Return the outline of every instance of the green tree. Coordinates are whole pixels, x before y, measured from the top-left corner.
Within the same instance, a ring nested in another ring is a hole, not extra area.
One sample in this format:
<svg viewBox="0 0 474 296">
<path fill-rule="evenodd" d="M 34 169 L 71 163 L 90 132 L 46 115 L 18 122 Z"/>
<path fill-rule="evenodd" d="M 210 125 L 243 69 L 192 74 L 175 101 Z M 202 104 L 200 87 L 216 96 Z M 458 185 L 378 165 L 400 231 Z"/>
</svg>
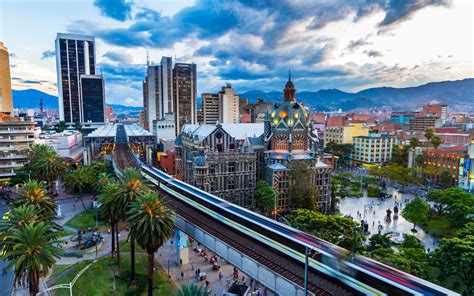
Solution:
<svg viewBox="0 0 474 296">
<path fill-rule="evenodd" d="M 429 128 L 430 129 L 427 129 L 424 131 L 424 135 L 427 140 L 430 141 L 431 141 L 432 137 L 434 136 L 434 132 L 433 130 Z"/>
<path fill-rule="evenodd" d="M 442 188 L 448 188 L 452 186 L 454 178 L 453 178 L 452 174 L 447 171 L 442 171 L 441 175 L 440 173 L 440 177 L 439 184 L 440 184 Z"/>
<path fill-rule="evenodd" d="M 391 248 L 393 244 L 387 234 L 377 234 L 379 233 L 372 235 L 369 239 L 369 243 L 367 247 L 367 251 L 372 252 L 379 249 L 389 249 Z"/>
<path fill-rule="evenodd" d="M 36 181 L 32 181 L 30 180 L 22 185 L 19 191 L 18 197 L 13 204 L 16 207 L 33 205 L 39 210 L 39 214 L 42 220 L 48 221 L 52 221 L 56 215 L 56 204 L 53 198 L 48 195 L 42 184 Z"/>
<path fill-rule="evenodd" d="M 39 292 L 39 281 L 41 273 L 47 274 L 51 268 L 55 265 L 56 259 L 62 255 L 62 249 L 54 246 L 54 244 L 60 242 L 55 238 L 56 234 L 50 231 L 51 226 L 44 222 L 31 223 L 22 228 L 14 228 L 1 243 L 8 245 L 3 247 L 8 250 L 3 256 L 3 260 L 8 262 L 6 269 L 9 270 L 14 269 L 15 286 L 18 282 L 23 287 L 27 282 L 29 289 L 29 295 L 34 296 Z"/>
<path fill-rule="evenodd" d="M 123 175 L 119 177 L 118 181 L 120 189 L 117 193 L 117 199 L 116 197 L 117 205 L 117 210 L 120 216 L 123 221 L 127 220 L 127 213 L 133 203 L 141 196 L 149 192 L 151 190 L 145 186 L 145 179 L 142 175 L 140 171 L 134 168 L 127 168 L 123 171 Z M 130 241 L 131 249 L 130 247 L 131 271 L 131 279 L 132 285 L 136 285 L 135 270 L 135 241 L 133 237 L 131 237 Z"/>
<path fill-rule="evenodd" d="M 432 254 L 432 263 L 443 271 L 444 276 L 448 275 L 461 280 L 465 285 L 465 290 L 463 291 L 463 295 L 474 295 L 474 235 L 472 231 L 474 229 L 469 229 L 469 234 L 455 237 L 448 239 L 443 239 L 438 247 Z"/>
<path fill-rule="evenodd" d="M 108 173 L 104 173 L 99 173 L 94 183 L 94 190 L 95 194 L 100 194 L 104 192 L 104 188 L 109 184 L 113 182 L 114 182 L 114 178 Z"/>
<path fill-rule="evenodd" d="M 81 134 L 83 131 L 82 124 L 78 121 L 77 120 L 74 124 L 74 129 L 80 132 Z"/>
<path fill-rule="evenodd" d="M 406 146 L 403 146 L 401 149 L 399 145 L 395 145 L 392 149 L 392 153 L 390 161 L 390 163 L 398 166 L 405 167 L 407 166 L 408 162 L 408 150 Z"/>
<path fill-rule="evenodd" d="M 420 146 L 420 141 L 417 137 L 414 137 L 410 138 L 409 146 L 411 150 L 416 150 L 414 149 Z"/>
<path fill-rule="evenodd" d="M 443 142 L 441 138 L 439 136 L 435 135 L 436 136 L 432 136 L 430 140 L 431 143 L 435 149 L 435 152 L 436 150 Z"/>
<path fill-rule="evenodd" d="M 426 222 L 427 222 L 430 209 L 430 207 L 424 202 L 422 198 L 416 197 L 418 198 L 416 198 L 406 205 L 402 212 L 402 216 L 406 219 L 414 224 L 413 230 L 416 230 L 416 224 L 422 224 Z"/>
<path fill-rule="evenodd" d="M 145 195 L 140 197 L 133 203 L 128 215 L 128 221 L 131 226 L 130 233 L 130 237 L 136 241 L 148 254 L 148 295 L 152 296 L 153 292 L 153 280 L 154 258 L 154 254 L 158 249 L 161 246 L 171 237 L 174 227 L 174 222 L 172 218 L 172 213 L 160 200 L 156 194 L 150 192 Z"/>
<path fill-rule="evenodd" d="M 313 172 L 309 167 L 309 163 L 305 161 L 292 161 L 290 168 L 289 176 L 290 182 L 290 194 L 292 206 L 294 208 L 299 208 L 312 210 L 315 209 L 315 200 L 317 192 L 314 186 L 310 185 L 312 184 L 311 179 Z"/>
<path fill-rule="evenodd" d="M 56 132 L 62 132 L 67 129 L 67 123 L 64 121 L 59 121 L 55 126 Z"/>
<path fill-rule="evenodd" d="M 64 183 L 64 188 L 67 193 L 81 195 L 94 193 L 94 185 L 97 179 L 96 173 L 92 166 L 81 166 L 80 167 L 66 171 L 66 172 L 62 178 Z"/>
<path fill-rule="evenodd" d="M 189 283 L 191 284 L 185 284 L 181 285 L 175 295 L 176 296 L 203 296 L 208 295 L 206 291 L 204 290 L 203 286 L 199 286 L 193 283 Z"/>
<path fill-rule="evenodd" d="M 278 204 L 278 195 L 273 187 L 269 185 L 266 181 L 261 180 L 257 182 L 256 187 L 254 191 L 254 196 L 257 206 L 258 206 L 264 210 L 267 214 L 267 215 L 274 210 L 275 204 L 279 205 Z M 276 202 L 275 200 L 276 197 Z"/>
<path fill-rule="evenodd" d="M 30 149 L 29 163 L 25 166 L 27 170 L 31 173 L 31 177 L 38 180 L 46 182 L 47 187 L 50 191 L 54 190 L 53 182 L 57 180 L 59 176 L 61 176 L 64 171 L 64 166 L 62 161 L 57 157 L 57 153 L 48 146 L 41 144 L 39 145 L 35 145 Z"/>
<path fill-rule="evenodd" d="M 321 213 L 305 209 L 299 209 L 291 212 L 287 217 L 291 225 L 301 230 L 312 234 L 323 239 L 340 246 L 349 250 L 352 249 L 354 224 L 356 224 L 356 250 L 363 250 L 361 229 L 359 224 L 351 219 L 341 216 L 325 215 Z"/>
<path fill-rule="evenodd" d="M 427 200 L 433 203 L 433 206 L 438 215 L 446 215 L 450 221 L 452 226 L 457 227 L 465 224 L 470 221 L 469 214 L 474 213 L 474 195 L 459 188 L 449 188 L 442 190 L 431 190 L 427 195 Z"/>
<path fill-rule="evenodd" d="M 98 201 L 100 205 L 99 212 L 100 210 L 100 215 L 108 221 L 111 227 L 111 254 L 113 258 L 116 252 L 116 248 L 118 244 L 118 240 L 116 243 L 116 235 L 117 225 L 121 217 L 117 205 L 117 196 L 120 189 L 119 184 L 115 183 L 111 183 L 104 187 L 104 192 L 98 196 Z"/>
</svg>

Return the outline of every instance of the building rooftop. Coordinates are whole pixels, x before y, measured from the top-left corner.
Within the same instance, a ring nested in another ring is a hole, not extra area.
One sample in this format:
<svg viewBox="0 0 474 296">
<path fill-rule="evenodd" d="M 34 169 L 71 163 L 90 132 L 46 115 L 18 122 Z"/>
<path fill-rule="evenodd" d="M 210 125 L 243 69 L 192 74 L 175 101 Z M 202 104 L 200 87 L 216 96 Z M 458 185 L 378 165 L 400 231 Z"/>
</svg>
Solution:
<svg viewBox="0 0 474 296">
<path fill-rule="evenodd" d="M 249 137 L 256 137 L 262 135 L 264 131 L 264 123 L 238 123 L 236 124 L 221 124 L 223 130 L 233 137 L 237 140 L 243 140 Z M 199 140 L 202 141 L 214 131 L 217 127 L 217 125 L 207 124 L 203 124 L 199 125 L 195 124 L 187 124 L 182 127 L 182 132 L 186 134 L 190 137 L 198 136 Z"/>
<path fill-rule="evenodd" d="M 91 138 L 96 137 L 116 137 L 117 125 L 113 124 L 107 124 L 98 128 L 89 134 L 88 135 L 87 137 Z"/>
<path fill-rule="evenodd" d="M 154 136 L 153 133 L 149 132 L 142 127 L 135 123 L 133 124 L 124 124 L 125 131 L 127 136 Z"/>
</svg>

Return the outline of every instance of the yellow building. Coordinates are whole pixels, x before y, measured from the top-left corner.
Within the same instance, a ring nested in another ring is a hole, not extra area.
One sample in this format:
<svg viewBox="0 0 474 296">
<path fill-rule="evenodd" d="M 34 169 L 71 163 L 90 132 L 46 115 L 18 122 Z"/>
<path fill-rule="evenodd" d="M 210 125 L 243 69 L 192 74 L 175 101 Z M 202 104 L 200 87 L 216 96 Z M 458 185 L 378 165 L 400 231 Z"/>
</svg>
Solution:
<svg viewBox="0 0 474 296">
<path fill-rule="evenodd" d="M 370 127 L 363 123 L 350 123 L 344 126 L 326 127 L 324 134 L 324 148 L 328 143 L 333 142 L 337 144 L 352 144 L 353 137 L 362 136 L 369 136 Z"/>
<path fill-rule="evenodd" d="M 11 83 L 9 56 L 8 49 L 4 46 L 3 42 L 0 42 L 0 112 L 8 113 L 12 114 L 13 112 L 12 94 Z"/>
</svg>

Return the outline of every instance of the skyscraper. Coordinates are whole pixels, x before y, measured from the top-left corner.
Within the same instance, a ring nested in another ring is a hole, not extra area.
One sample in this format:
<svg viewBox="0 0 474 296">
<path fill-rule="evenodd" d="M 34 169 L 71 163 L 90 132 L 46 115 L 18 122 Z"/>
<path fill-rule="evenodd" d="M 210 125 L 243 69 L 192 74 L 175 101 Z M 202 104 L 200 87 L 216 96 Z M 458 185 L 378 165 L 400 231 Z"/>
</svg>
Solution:
<svg viewBox="0 0 474 296">
<path fill-rule="evenodd" d="M 145 128 L 151 131 L 153 125 L 153 121 L 159 119 L 161 111 L 160 96 L 161 67 L 160 65 L 148 65 L 145 80 L 143 84 L 144 88 L 144 105 L 145 117 L 146 121 L 145 124 Z"/>
<path fill-rule="evenodd" d="M 193 63 L 190 64 L 186 63 L 175 63 L 173 71 L 173 85 L 174 95 L 173 95 L 175 110 L 174 109 L 176 128 L 176 134 L 180 133 L 181 129 L 184 124 L 193 124 L 197 122 L 196 89 L 196 65 Z"/>
<path fill-rule="evenodd" d="M 95 75 L 95 37 L 91 36 L 58 33 L 56 40 L 56 55 L 57 69 L 58 87 L 59 107 L 60 119 L 70 123 L 83 122 L 82 105 L 82 101 L 80 97 L 80 83 L 81 75 Z"/>
<path fill-rule="evenodd" d="M 174 109 L 173 90 L 173 80 L 172 57 L 162 57 L 160 65 L 147 65 L 147 73 L 143 83 L 144 95 L 144 106 L 146 122 L 145 128 L 151 131 L 153 125 L 153 121 L 163 120 L 167 114 L 173 114 Z"/>
<path fill-rule="evenodd" d="M 207 124 L 215 124 L 220 121 L 219 120 L 219 94 L 217 93 L 202 93 L 201 97 L 202 101 L 202 116 L 203 118 L 202 123 Z"/>
<path fill-rule="evenodd" d="M 161 101 L 160 115 L 159 119 L 163 119 L 167 114 L 171 114 L 174 112 L 173 91 L 173 78 L 172 57 L 162 57 L 161 62 L 161 70 L 160 93 L 160 103 Z"/>
<path fill-rule="evenodd" d="M 96 75 L 81 75 L 80 80 L 81 85 L 80 89 L 81 91 L 80 96 L 82 100 L 81 106 L 82 108 L 81 112 L 82 114 L 81 123 L 101 123 L 105 122 L 105 110 L 104 81 L 102 76 Z"/>
<path fill-rule="evenodd" d="M 221 91 L 219 93 L 219 121 L 222 123 L 239 123 L 239 96 L 235 94 L 235 93 L 230 84 L 226 84 L 228 85 L 222 87 Z"/>
<path fill-rule="evenodd" d="M 0 42 L 0 112 L 9 113 L 13 113 L 12 93 L 11 86 L 10 66 L 8 49 L 4 46 L 3 42 Z"/>
</svg>

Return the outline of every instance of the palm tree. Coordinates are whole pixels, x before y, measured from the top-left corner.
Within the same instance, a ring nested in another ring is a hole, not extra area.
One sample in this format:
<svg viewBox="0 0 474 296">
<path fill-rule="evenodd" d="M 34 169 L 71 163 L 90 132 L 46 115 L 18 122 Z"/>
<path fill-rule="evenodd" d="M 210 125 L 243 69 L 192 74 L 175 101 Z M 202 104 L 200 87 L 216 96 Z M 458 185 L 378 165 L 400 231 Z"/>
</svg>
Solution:
<svg viewBox="0 0 474 296">
<path fill-rule="evenodd" d="M 193 283 L 189 283 L 191 284 L 185 284 L 181 285 L 175 295 L 178 296 L 203 296 L 208 295 L 202 286 L 199 286 Z"/>
<path fill-rule="evenodd" d="M 432 137 L 430 141 L 433 146 L 435 148 L 435 152 L 439 146 L 443 143 L 442 139 L 438 136 L 437 137 L 436 135 Z"/>
<path fill-rule="evenodd" d="M 30 161 L 27 167 L 35 178 L 36 179 L 46 182 L 48 188 L 51 190 L 54 188 L 53 183 L 64 171 L 64 166 L 62 161 L 57 157 L 57 153 L 48 146 L 41 144 L 33 146 L 30 152 Z"/>
<path fill-rule="evenodd" d="M 113 182 L 113 178 L 109 173 L 103 172 L 101 173 L 99 173 L 94 183 L 94 190 L 96 194 L 100 194 L 103 193 L 105 187 L 112 182 Z"/>
<path fill-rule="evenodd" d="M 98 196 L 98 201 L 100 205 L 100 215 L 106 219 L 110 223 L 111 227 L 112 240 L 111 241 L 111 254 L 113 258 L 115 254 L 116 246 L 119 241 L 115 242 L 116 237 L 115 233 L 116 233 L 117 224 L 120 219 L 120 216 L 117 210 L 117 194 L 120 189 L 119 185 L 116 183 L 111 183 L 104 187 L 104 192 Z"/>
<path fill-rule="evenodd" d="M 146 194 L 149 190 L 144 184 L 145 180 L 140 171 L 136 169 L 132 168 L 127 168 L 123 171 L 123 175 L 119 179 L 119 185 L 120 189 L 117 196 L 117 205 L 119 208 L 121 219 L 125 221 L 127 219 L 126 214 L 130 207 L 132 203 L 136 201 L 139 196 Z M 132 286 L 136 285 L 135 272 L 135 240 L 132 238 L 130 238 L 130 246 L 131 274 L 131 278 Z"/>
<path fill-rule="evenodd" d="M 59 121 L 57 125 L 55 127 L 57 132 L 62 132 L 67 129 L 67 123 L 63 120 L 61 121 Z"/>
<path fill-rule="evenodd" d="M 28 282 L 30 296 L 36 295 L 39 291 L 39 285 L 40 273 L 47 274 L 50 268 L 54 266 L 56 261 L 62 254 L 62 249 L 53 245 L 59 242 L 55 237 L 55 233 L 50 231 L 51 226 L 48 223 L 43 222 L 31 223 L 22 228 L 14 228 L 1 243 L 7 245 L 5 254 L 2 259 L 9 262 L 5 270 L 14 269 L 14 275 L 15 285 L 23 286 Z"/>
<path fill-rule="evenodd" d="M 434 135 L 434 131 L 431 129 L 429 128 L 425 130 L 424 133 L 425 138 L 429 141 L 431 140 L 431 139 Z"/>
<path fill-rule="evenodd" d="M 153 290 L 153 280 L 154 254 L 160 246 L 162 246 L 172 235 L 174 224 L 172 217 L 173 213 L 167 208 L 163 204 L 155 193 L 150 192 L 145 195 L 138 198 L 132 205 L 128 213 L 128 221 L 131 226 L 130 233 L 130 237 L 135 240 L 141 247 L 147 251 L 148 257 L 148 295 L 152 296 Z"/>
<path fill-rule="evenodd" d="M 411 150 L 416 150 L 414 149 L 420 146 L 420 141 L 417 137 L 414 137 L 410 138 L 409 146 Z"/>
<path fill-rule="evenodd" d="M 36 181 L 30 180 L 23 184 L 19 192 L 18 198 L 13 203 L 15 207 L 32 205 L 39 209 L 41 218 L 45 220 L 52 221 L 56 214 L 56 204 L 53 198 L 48 195 L 42 184 Z"/>
</svg>

